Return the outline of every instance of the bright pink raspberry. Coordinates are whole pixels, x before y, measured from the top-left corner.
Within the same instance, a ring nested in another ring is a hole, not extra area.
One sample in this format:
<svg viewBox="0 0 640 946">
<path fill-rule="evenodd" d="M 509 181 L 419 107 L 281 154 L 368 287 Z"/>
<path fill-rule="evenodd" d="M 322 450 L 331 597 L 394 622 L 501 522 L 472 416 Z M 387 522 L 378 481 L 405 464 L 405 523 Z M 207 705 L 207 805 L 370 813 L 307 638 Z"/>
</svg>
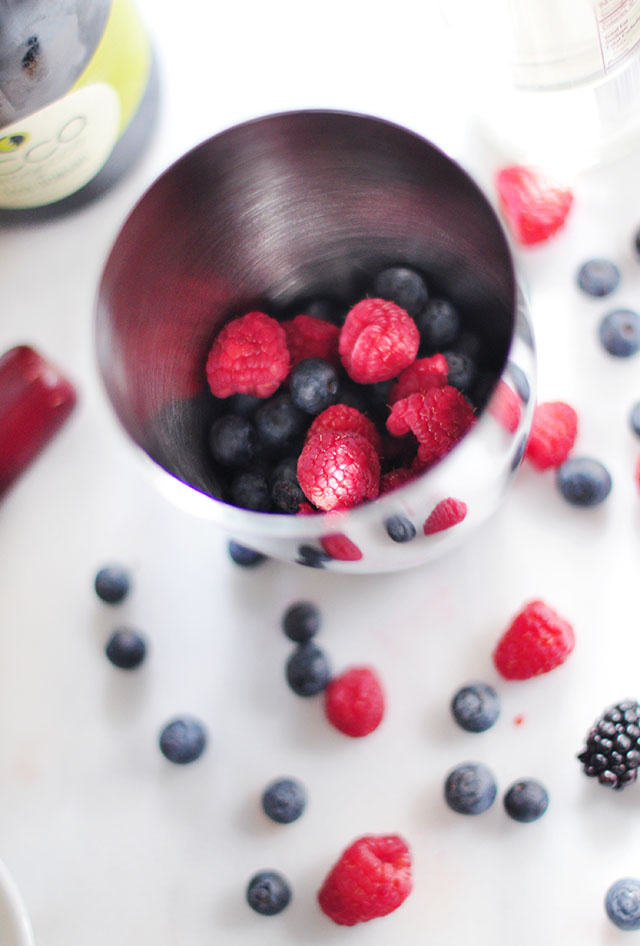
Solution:
<svg viewBox="0 0 640 946">
<path fill-rule="evenodd" d="M 576 440 L 578 421 L 577 413 L 569 404 L 560 401 L 539 403 L 534 410 L 531 430 L 525 451 L 525 456 L 536 469 L 543 470 L 560 466 L 567 458 Z"/>
<path fill-rule="evenodd" d="M 389 400 L 391 404 L 416 392 L 424 392 L 433 387 L 444 387 L 447 383 L 449 368 L 445 355 L 437 354 L 430 357 L 418 359 L 401 372 L 389 391 Z"/>
<path fill-rule="evenodd" d="M 206 371 L 209 386 L 215 397 L 225 398 L 236 393 L 249 394 L 264 398 L 273 394 L 288 375 L 290 360 L 284 329 L 276 320 L 262 312 L 254 311 L 234 319 L 224 325 L 216 337 L 207 358 Z"/>
<path fill-rule="evenodd" d="M 411 858 L 407 843 L 398 835 L 378 836 L 369 835 L 358 838 L 344 851 L 327 876 L 318 894 L 319 904 L 323 912 L 337 924 L 350 926 L 390 914 L 402 904 L 412 890 Z"/>
<path fill-rule="evenodd" d="M 487 409 L 499 424 L 510 433 L 514 433 L 516 430 L 520 421 L 521 413 L 520 403 L 517 395 L 503 380 L 499 380 L 495 390 L 491 397 Z"/>
<path fill-rule="evenodd" d="M 330 430 L 341 433 L 355 433 L 363 436 L 370 441 L 380 456 L 382 448 L 382 439 L 374 423 L 367 417 L 355 408 L 346 404 L 338 403 L 328 407 L 314 418 L 307 432 L 306 441 L 323 430 Z"/>
<path fill-rule="evenodd" d="M 376 450 L 366 438 L 358 434 L 349 434 L 332 431 L 321 431 L 306 442 L 298 458 L 297 473 L 301 489 L 312 505 L 324 511 L 348 508 L 376 497 L 379 491 L 380 465 Z"/>
<path fill-rule="evenodd" d="M 382 474 L 380 482 L 380 494 L 385 494 L 394 490 L 416 478 L 416 472 L 407 467 L 399 467 Z"/>
<path fill-rule="evenodd" d="M 423 524 L 423 531 L 425 535 L 430 535 L 448 529 L 462 521 L 466 517 L 467 511 L 467 505 L 463 501 L 450 497 L 436 505 Z"/>
<path fill-rule="evenodd" d="M 522 245 L 531 245 L 544 242 L 560 230 L 564 223 L 573 203 L 573 194 L 570 189 L 553 182 L 541 169 L 520 165 L 513 165 L 500 169 L 495 178 L 499 206 L 504 219 L 514 239 Z"/>
<path fill-rule="evenodd" d="M 281 323 L 285 332 L 289 351 L 291 368 L 295 367 L 300 361 L 310 358 L 318 358 L 328 361 L 336 366 L 339 364 L 338 347 L 340 328 L 332 323 L 304 314 L 300 314 L 291 319 Z"/>
<path fill-rule="evenodd" d="M 358 561 L 362 559 L 363 553 L 357 545 L 345 535 L 341 533 L 334 534 L 321 537 L 320 542 L 324 550 L 330 557 L 339 561 Z"/>
<path fill-rule="evenodd" d="M 356 666 L 331 679 L 324 692 L 324 701 L 325 713 L 330 723 L 341 732 L 353 738 L 361 738 L 373 732 L 380 724 L 384 716 L 385 704 L 384 692 L 379 677 L 372 668 L 364 666 Z"/>
<path fill-rule="evenodd" d="M 425 468 L 446 455 L 467 432 L 475 421 L 475 417 L 472 405 L 456 388 L 448 385 L 441 388 L 432 388 L 425 392 L 417 392 L 395 403 L 387 420 L 387 429 L 395 436 L 403 436 L 411 431 L 418 440 L 418 463 L 421 468 Z"/>
<path fill-rule="evenodd" d="M 500 639 L 493 654 L 493 660 L 497 670 L 507 680 L 524 680 L 550 671 L 564 662 L 575 647 L 575 635 L 572 625 L 542 600 L 532 600 L 518 613 Z"/>
<path fill-rule="evenodd" d="M 415 360 L 420 340 L 416 324 L 406 311 L 394 303 L 376 298 L 367 298 L 357 303 L 348 313 L 340 334 L 339 345 L 340 358 L 349 376 L 358 383 L 371 383 L 392 379 Z"/>
</svg>

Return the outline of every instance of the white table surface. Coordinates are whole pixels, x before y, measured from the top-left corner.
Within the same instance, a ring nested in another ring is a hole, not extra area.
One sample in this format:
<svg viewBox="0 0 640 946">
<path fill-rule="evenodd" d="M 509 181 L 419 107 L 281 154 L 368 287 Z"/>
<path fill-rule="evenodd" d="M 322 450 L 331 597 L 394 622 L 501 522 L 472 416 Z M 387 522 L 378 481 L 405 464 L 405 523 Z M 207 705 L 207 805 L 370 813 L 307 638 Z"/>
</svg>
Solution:
<svg viewBox="0 0 640 946">
<path fill-rule="evenodd" d="M 159 130 L 140 165 L 105 198 L 64 220 L 0 231 L 0 350 L 28 342 L 59 364 L 78 385 L 80 404 L 63 430 L 0 505 L 0 852 L 22 891 L 39 946 L 223 946 L 333 944 L 475 946 L 614 945 L 624 937 L 603 916 L 604 891 L 617 877 L 640 874 L 639 787 L 615 794 L 584 778 L 575 756 L 594 717 L 611 702 L 640 695 L 637 577 L 639 561 L 640 497 L 632 476 L 640 445 L 628 428 L 627 411 L 640 395 L 639 358 L 619 362 L 603 353 L 595 336 L 598 319 L 613 305 L 639 305 L 640 266 L 631 249 L 639 219 L 638 157 L 575 177 L 575 207 L 562 235 L 542 248 L 516 252 L 521 272 L 530 285 L 540 361 L 539 398 L 567 399 L 580 415 L 576 452 L 598 456 L 612 471 L 614 488 L 605 505 L 585 512 L 565 505 L 550 475 L 522 468 L 503 508 L 463 549 L 437 564 L 402 574 L 352 578 L 275 562 L 247 572 L 230 562 L 223 537 L 149 489 L 114 419 L 97 377 L 92 344 L 93 295 L 109 246 L 129 209 L 155 177 L 187 148 L 236 121 L 294 107 L 333 107 L 371 113 L 403 123 L 439 143 L 488 183 L 492 167 L 468 150 L 462 78 L 423 6 L 328 2 L 312 8 L 279 0 L 249 14 L 247 6 L 184 0 L 177 6 L 139 0 L 159 55 L 164 87 Z M 349 741 L 323 721 L 321 701 L 296 698 L 284 684 L 283 667 L 291 646 L 278 627 L 284 607 L 300 597 L 318 601 L 325 619 L 319 640 L 337 670 L 357 662 L 376 666 L 387 690 L 388 712 L 382 727 L 366 740 Z M 402 832 L 413 851 L 415 890 L 394 916 L 351 929 L 334 926 L 315 905 L 316 890 L 339 852 L 360 833 Z M 522 604 L 540 596 L 575 624 L 577 649 L 562 668 L 524 684 L 500 681 L 490 661 L 495 642 Z M 502 793 L 514 779 L 534 775 L 547 785 L 551 800 L 546 816 L 533 825 L 508 820 L 499 801 L 481 818 L 463 818 L 446 809 L 441 790 L 448 769 L 470 758 L 492 766 Z M 448 705 L 455 688 L 473 677 L 496 684 L 504 707 L 497 725 L 484 735 L 464 734 L 450 719 Z M 171 767 L 156 748 L 159 729 L 171 716 L 189 712 L 202 718 L 211 736 L 207 753 L 193 766 Z M 271 825 L 259 810 L 259 795 L 269 779 L 286 773 L 302 779 L 309 792 L 308 810 L 291 826 Z M 279 918 L 258 917 L 243 902 L 248 877 L 267 866 L 283 871 L 292 882 L 294 901 Z M 148 661 L 129 675 L 110 666 L 102 649 L 111 630 L 126 623 L 141 628 L 151 641 Z M 590 300 L 574 286 L 577 265 L 598 254 L 618 262 L 623 280 L 612 300 Z M 135 586 L 125 603 L 109 608 L 92 591 L 95 571 L 112 560 L 129 566 Z"/>
</svg>

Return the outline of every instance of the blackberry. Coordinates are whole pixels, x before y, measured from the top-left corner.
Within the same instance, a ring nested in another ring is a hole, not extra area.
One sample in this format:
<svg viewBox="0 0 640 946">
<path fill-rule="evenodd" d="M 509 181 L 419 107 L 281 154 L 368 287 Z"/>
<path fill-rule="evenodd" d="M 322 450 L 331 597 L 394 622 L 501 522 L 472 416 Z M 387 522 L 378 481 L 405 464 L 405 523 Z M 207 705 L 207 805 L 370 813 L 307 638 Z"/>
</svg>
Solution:
<svg viewBox="0 0 640 946">
<path fill-rule="evenodd" d="M 616 357 L 626 358 L 635 354 L 640 350 L 640 315 L 632 309 L 617 309 L 608 313 L 602 320 L 599 327 L 599 338 L 602 345 L 608 353 Z"/>
<path fill-rule="evenodd" d="M 640 763 L 640 704 L 633 700 L 625 700 L 608 708 L 592 727 L 586 739 L 586 747 L 576 756 L 583 765 L 583 771 L 587 776 L 596 778 L 600 784 L 619 790 L 636 781 L 638 767 Z"/>
<path fill-rule="evenodd" d="M 96 593 L 100 599 L 106 603 L 113 604 L 118 603 L 124 599 L 129 592 L 130 588 L 130 580 L 128 572 L 122 567 L 113 565 L 102 568 L 96 573 L 94 586 Z"/>
<path fill-rule="evenodd" d="M 112 633 L 105 647 L 105 652 L 107 657 L 113 665 L 121 669 L 129 670 L 137 668 L 143 661 L 146 655 L 146 643 L 144 637 L 135 630 L 127 628 L 120 628 Z"/>
<path fill-rule="evenodd" d="M 375 279 L 373 287 L 373 296 L 394 302 L 414 318 L 422 312 L 428 300 L 428 288 L 421 274 L 407 266 L 391 266 L 378 273 Z"/>
<path fill-rule="evenodd" d="M 277 509 L 285 513 L 294 514 L 298 512 L 301 504 L 305 499 L 304 493 L 300 487 L 297 475 L 297 457 L 287 457 L 277 463 L 272 471 L 269 480 L 269 487 L 272 500 Z"/>
<path fill-rule="evenodd" d="M 432 298 L 428 302 L 420 316 L 415 319 L 421 338 L 421 350 L 426 353 L 433 354 L 451 346 L 457 339 L 460 329 L 460 317 L 457 309 L 449 300 L 441 298 Z"/>
<path fill-rule="evenodd" d="M 290 778 L 283 778 L 270 783 L 263 792 L 261 799 L 263 811 L 271 820 L 281 824 L 288 824 L 298 819 L 304 811 L 307 798 L 304 786 L 297 780 Z"/>
<path fill-rule="evenodd" d="M 588 295 L 596 297 L 602 297 L 608 295 L 616 289 L 620 280 L 620 273 L 618 268 L 612 261 L 602 258 L 595 258 L 587 261 L 579 268 L 576 278 L 579 288 Z"/>
<path fill-rule="evenodd" d="M 296 407 L 309 414 L 317 415 L 338 400 L 339 384 L 337 371 L 329 362 L 319 358 L 310 358 L 300 361 L 294 368 L 289 379 L 291 400 Z"/>
</svg>

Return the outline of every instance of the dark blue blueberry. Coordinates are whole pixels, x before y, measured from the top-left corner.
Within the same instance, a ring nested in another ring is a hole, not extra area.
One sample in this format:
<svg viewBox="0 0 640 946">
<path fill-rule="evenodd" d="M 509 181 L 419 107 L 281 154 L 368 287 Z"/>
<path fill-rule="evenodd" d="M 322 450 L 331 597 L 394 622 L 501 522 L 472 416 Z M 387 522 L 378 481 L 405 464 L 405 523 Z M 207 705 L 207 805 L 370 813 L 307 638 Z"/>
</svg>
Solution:
<svg viewBox="0 0 640 946">
<path fill-rule="evenodd" d="M 130 580 L 128 571 L 122 567 L 113 565 L 114 566 L 107 566 L 99 570 L 95 578 L 95 590 L 98 597 L 106 603 L 113 604 L 121 602 L 129 592 L 130 588 Z"/>
<path fill-rule="evenodd" d="M 144 637 L 135 630 L 127 628 L 120 628 L 113 632 L 106 644 L 105 651 L 108 658 L 118 668 L 127 670 L 137 668 L 143 661 L 146 655 L 146 643 Z"/>
<path fill-rule="evenodd" d="M 260 914 L 270 916 L 278 914 L 287 907 L 291 899 L 291 891 L 288 881 L 279 873 L 272 870 L 259 872 L 251 878 L 246 891 L 247 902 L 254 911 Z"/>
<path fill-rule="evenodd" d="M 638 436 L 640 436 L 640 401 L 638 401 L 632 408 L 629 415 L 629 421 L 632 431 Z"/>
<path fill-rule="evenodd" d="M 298 819 L 304 811 L 307 798 L 304 786 L 296 780 L 289 778 L 283 778 L 270 783 L 265 789 L 262 795 L 262 806 L 266 815 L 277 823 L 288 824 Z"/>
<path fill-rule="evenodd" d="M 236 414 L 224 414 L 216 420 L 210 428 L 208 440 L 210 452 L 214 460 L 224 466 L 235 468 L 249 466 L 255 458 L 257 453 L 257 434 L 254 425 L 250 419 Z"/>
<path fill-rule="evenodd" d="M 230 481 L 230 491 L 232 500 L 235 505 L 243 508 L 261 512 L 269 512 L 272 508 L 272 502 L 267 479 L 263 473 L 256 471 L 243 471 L 238 473 Z"/>
<path fill-rule="evenodd" d="M 414 318 L 424 309 L 428 299 L 428 289 L 425 281 L 421 274 L 407 266 L 391 266 L 378 273 L 374 282 L 372 295 L 395 303 L 404 309 L 408 314 Z"/>
<path fill-rule="evenodd" d="M 547 810 L 549 801 L 548 794 L 544 786 L 534 779 L 521 779 L 510 786 L 504 796 L 503 802 L 505 810 L 510 817 L 519 822 L 528 823 L 538 820 Z"/>
<path fill-rule="evenodd" d="M 487 684 L 480 682 L 474 682 L 464 686 L 455 693 L 451 703 L 451 711 L 456 722 L 466 731 L 477 733 L 486 731 L 494 725 L 500 713 L 500 700 L 494 688 Z"/>
<path fill-rule="evenodd" d="M 267 557 L 264 554 L 242 545 L 233 540 L 229 540 L 228 545 L 228 551 L 231 558 L 237 565 L 244 567 L 253 567 L 265 561 Z"/>
<path fill-rule="evenodd" d="M 310 358 L 303 360 L 297 364 L 291 373 L 289 381 L 291 398 L 295 406 L 306 413 L 317 415 L 329 406 L 337 402 L 339 390 L 338 374 L 336 370 L 329 362 L 319 358 Z"/>
<path fill-rule="evenodd" d="M 421 337 L 421 350 L 428 354 L 434 354 L 450 347 L 457 339 L 460 329 L 460 317 L 457 309 L 449 300 L 442 298 L 431 298 L 422 312 L 415 320 Z"/>
<path fill-rule="evenodd" d="M 628 357 L 637 353 L 640 348 L 640 316 L 634 310 L 626 309 L 618 309 L 610 312 L 602 320 L 599 327 L 599 337 L 602 345 L 608 353 L 616 357 Z"/>
<path fill-rule="evenodd" d="M 566 501 L 573 505 L 581 507 L 590 507 L 602 503 L 608 496 L 612 487 L 612 479 L 608 470 L 600 461 L 586 457 L 572 457 L 565 461 L 556 472 L 556 484 L 561 494 Z"/>
<path fill-rule="evenodd" d="M 473 385 L 476 375 L 476 365 L 470 356 L 460 351 L 447 351 L 442 354 L 444 354 L 449 368 L 448 375 L 448 384 L 456 388 L 461 391 L 466 391 Z"/>
<path fill-rule="evenodd" d="M 461 765 L 450 772 L 445 783 L 445 799 L 450 808 L 458 813 L 472 815 L 484 812 L 493 804 L 497 793 L 497 786 L 492 772 L 482 763 L 469 762 Z"/>
<path fill-rule="evenodd" d="M 251 416 L 257 408 L 263 403 L 264 399 L 254 395 L 241 393 L 237 393 L 228 397 L 225 401 L 228 412 L 246 417 Z"/>
<path fill-rule="evenodd" d="M 308 567 L 319 568 L 324 568 L 326 562 L 332 558 L 321 548 L 303 543 L 298 549 L 298 555 L 297 562 Z"/>
<path fill-rule="evenodd" d="M 412 522 L 405 516 L 400 514 L 396 514 L 386 519 L 384 525 L 389 536 L 395 543 L 405 543 L 416 537 L 416 529 Z"/>
<path fill-rule="evenodd" d="M 321 624 L 321 613 L 317 605 L 307 601 L 298 601 L 289 606 L 285 611 L 282 618 L 282 627 L 285 634 L 289 639 L 297 643 L 306 643 L 319 631 Z"/>
<path fill-rule="evenodd" d="M 174 764 L 187 764 L 196 761 L 202 754 L 206 746 L 207 739 L 205 730 L 201 722 L 192 717 L 187 716 L 174 719 L 165 726 L 161 732 L 159 740 L 160 749 L 165 757 Z"/>
<path fill-rule="evenodd" d="M 270 398 L 264 401 L 254 414 L 253 419 L 260 443 L 270 453 L 278 452 L 281 456 L 305 430 L 308 425 L 308 416 L 294 404 L 288 392 L 279 392 Z"/>
<path fill-rule="evenodd" d="M 577 275 L 577 283 L 580 289 L 590 296 L 601 297 L 608 295 L 616 289 L 620 280 L 620 273 L 617 266 L 611 261 L 603 258 L 596 258 L 586 261 L 579 269 Z"/>
<path fill-rule="evenodd" d="M 640 929 L 640 880 L 633 878 L 625 877 L 612 884 L 607 891 L 605 898 L 605 908 L 610 921 L 620 929 L 626 931 L 635 931 Z"/>
<path fill-rule="evenodd" d="M 299 307 L 299 311 L 311 317 L 336 324 L 343 324 L 347 310 L 345 306 L 332 299 L 322 298 L 306 301 Z"/>
<path fill-rule="evenodd" d="M 300 487 L 297 475 L 297 457 L 287 457 L 276 464 L 270 476 L 269 485 L 272 500 L 275 507 L 283 513 L 294 514 L 298 512 L 300 505 L 305 499 L 305 495 Z"/>
<path fill-rule="evenodd" d="M 286 680 L 293 692 L 300 696 L 307 697 L 313 696 L 323 691 L 329 682 L 331 675 L 330 667 L 326 655 L 313 642 L 306 642 L 298 646 L 289 658 L 286 665 Z"/>
</svg>

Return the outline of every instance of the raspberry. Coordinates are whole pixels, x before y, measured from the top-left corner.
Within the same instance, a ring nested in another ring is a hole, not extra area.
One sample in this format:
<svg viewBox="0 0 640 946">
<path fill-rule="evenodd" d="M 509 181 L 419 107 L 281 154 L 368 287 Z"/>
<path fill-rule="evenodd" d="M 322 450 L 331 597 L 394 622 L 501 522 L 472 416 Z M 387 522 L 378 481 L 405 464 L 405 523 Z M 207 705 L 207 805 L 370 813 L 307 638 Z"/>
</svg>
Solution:
<svg viewBox="0 0 640 946">
<path fill-rule="evenodd" d="M 404 840 L 397 835 L 377 836 L 368 835 L 358 838 L 345 850 L 327 876 L 318 894 L 318 900 L 322 911 L 337 924 L 350 926 L 389 914 L 399 907 L 410 893 L 412 888 L 410 851 Z"/>
<path fill-rule="evenodd" d="M 358 383 L 371 383 L 392 379 L 415 360 L 420 341 L 417 325 L 406 311 L 393 302 L 375 298 L 368 298 L 357 303 L 348 313 L 340 334 L 339 353 L 343 364 L 350 377 Z"/>
<path fill-rule="evenodd" d="M 214 396 L 224 398 L 237 393 L 255 395 L 264 399 L 274 393 L 289 373 L 290 361 L 284 329 L 277 321 L 264 313 L 255 311 L 232 320 L 223 327 L 215 339 L 207 359 L 206 372 L 210 389 Z"/>
<path fill-rule="evenodd" d="M 430 357 L 418 359 L 402 371 L 390 390 L 389 399 L 391 404 L 416 392 L 424 392 L 433 387 L 444 387 L 447 383 L 449 368 L 447 360 L 443 354 L 439 353 Z"/>
<path fill-rule="evenodd" d="M 315 506 L 325 511 L 350 507 L 377 496 L 379 491 L 380 465 L 376 450 L 366 438 L 360 435 L 323 431 L 309 439 L 303 448 L 298 459 L 297 473 L 300 486 L 308 500 Z"/>
<path fill-rule="evenodd" d="M 320 542 L 325 552 L 332 558 L 341 561 L 357 561 L 361 560 L 363 556 L 362 552 L 356 544 L 345 535 L 340 533 L 321 537 Z"/>
<path fill-rule="evenodd" d="M 339 364 L 338 347 L 340 328 L 332 323 L 304 314 L 300 314 L 291 319 L 281 323 L 286 335 L 286 339 L 290 357 L 291 369 L 301 361 L 310 358 L 318 358 L 328 361 L 336 366 Z"/>
<path fill-rule="evenodd" d="M 454 387 L 447 385 L 441 388 L 433 388 L 426 392 L 417 392 L 396 402 L 393 406 L 386 423 L 388 431 L 395 436 L 402 436 L 411 431 L 419 441 L 418 454 L 419 467 L 424 468 L 444 456 L 457 443 L 473 424 L 475 420 L 473 408 L 467 399 Z"/>
<path fill-rule="evenodd" d="M 331 680 L 325 691 L 325 713 L 330 723 L 341 732 L 348 736 L 356 738 L 368 735 L 378 727 L 384 715 L 384 696 L 381 684 L 375 672 L 368 667 L 354 667 Z"/>
<path fill-rule="evenodd" d="M 314 418 L 305 436 L 307 441 L 318 433 L 324 430 L 352 434 L 358 434 L 365 437 L 380 455 L 382 448 L 382 441 L 379 433 L 374 423 L 356 408 L 343 403 L 338 403 L 328 407 Z"/>
<path fill-rule="evenodd" d="M 467 505 L 463 501 L 453 498 L 448 498 L 438 503 L 424 522 L 423 527 L 423 531 L 425 535 L 430 535 L 448 529 L 462 521 L 466 517 L 467 511 Z"/>
<path fill-rule="evenodd" d="M 526 605 L 514 619 L 499 641 L 493 655 L 494 663 L 498 671 L 505 679 L 524 680 L 550 671 L 564 662 L 574 648 L 575 638 L 572 625 L 541 600 L 534 600 Z"/>
<path fill-rule="evenodd" d="M 532 425 L 525 452 L 525 456 L 536 469 L 541 470 L 560 466 L 567 458 L 574 444 L 577 434 L 577 414 L 571 406 L 561 401 L 545 402 L 536 406 L 533 416 Z"/>
<path fill-rule="evenodd" d="M 501 426 L 510 433 L 514 433 L 516 430 L 520 421 L 521 413 L 520 403 L 517 395 L 504 381 L 499 380 L 495 390 L 490 400 L 487 408 L 489 412 Z"/>
<path fill-rule="evenodd" d="M 495 181 L 500 209 L 513 238 L 522 245 L 532 245 L 545 241 L 559 230 L 565 221 L 573 202 L 573 195 L 570 189 L 557 185 L 538 169 L 519 165 L 514 165 L 501 169 L 496 176 Z"/>
<path fill-rule="evenodd" d="M 395 489 L 414 479 L 417 475 L 413 470 L 403 467 L 399 467 L 382 474 L 380 482 L 380 493 L 383 494 L 390 492 Z"/>
</svg>

